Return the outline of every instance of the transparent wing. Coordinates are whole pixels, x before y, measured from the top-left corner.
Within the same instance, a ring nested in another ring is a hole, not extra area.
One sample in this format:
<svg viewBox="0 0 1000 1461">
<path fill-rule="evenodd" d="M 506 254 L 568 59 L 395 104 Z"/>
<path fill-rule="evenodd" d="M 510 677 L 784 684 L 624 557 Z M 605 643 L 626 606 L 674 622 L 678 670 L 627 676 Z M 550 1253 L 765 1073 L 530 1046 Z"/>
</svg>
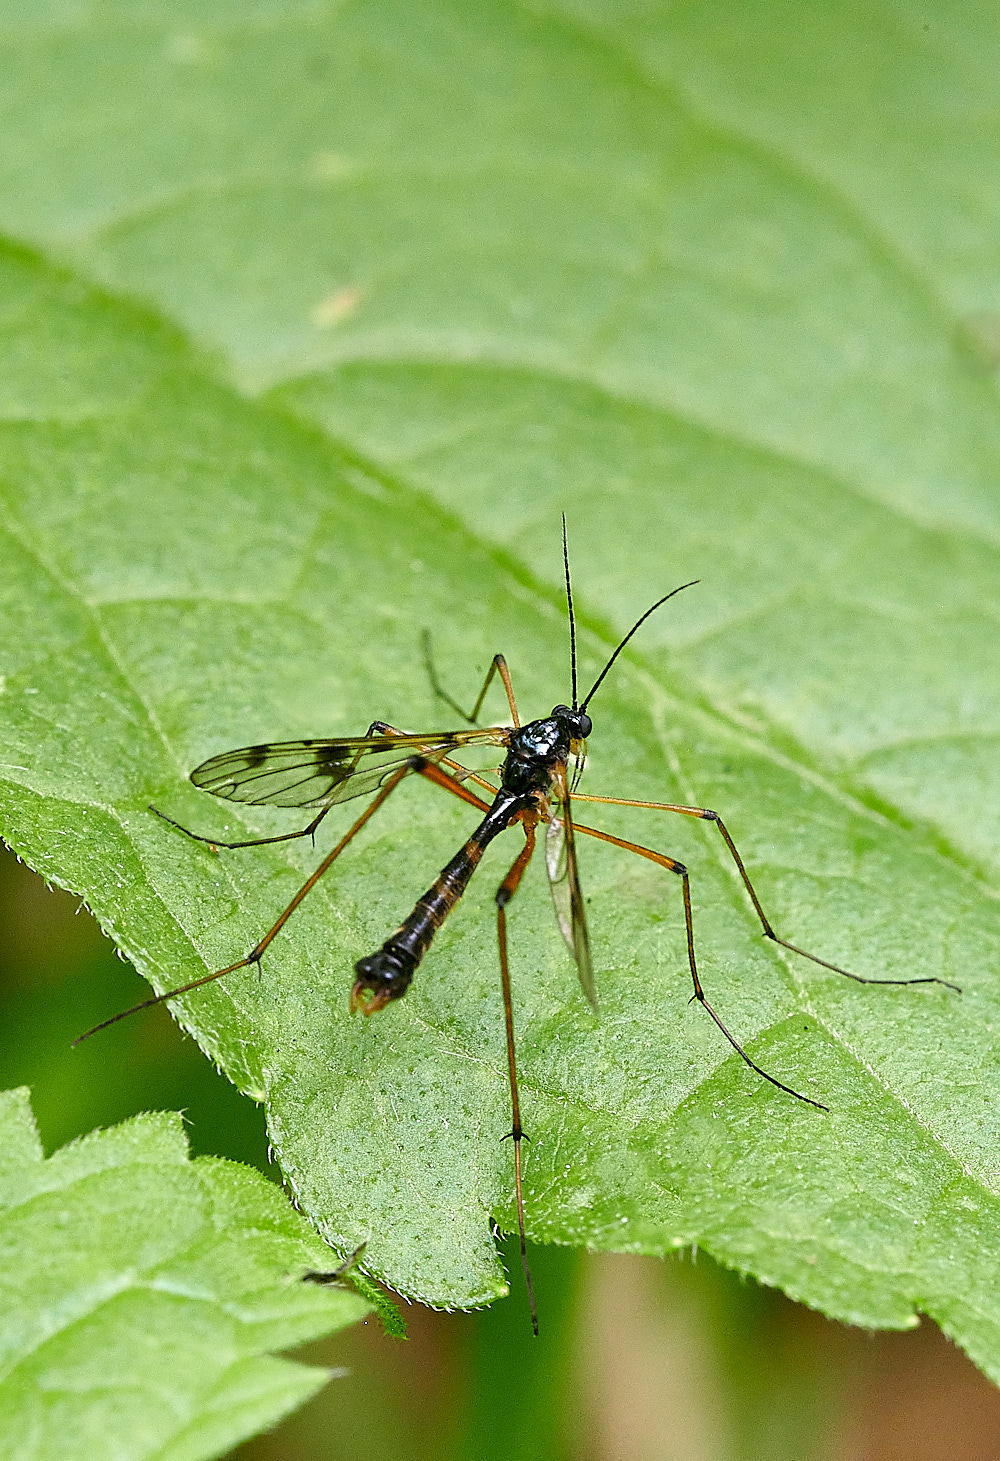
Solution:
<svg viewBox="0 0 1000 1461">
<path fill-rule="evenodd" d="M 450 753 L 476 744 L 504 744 L 511 733 L 504 727 L 451 732 L 433 732 L 421 735 L 382 734 L 355 738 L 303 740 L 252 746 L 224 752 L 200 764 L 189 776 L 195 786 L 218 797 L 246 804 L 304 808 L 328 806 L 377 791 L 415 753 L 437 763 Z M 448 766 L 458 780 L 462 770 Z"/>
<path fill-rule="evenodd" d="M 550 799 L 553 813 L 546 830 L 545 853 L 547 870 L 557 921 L 564 938 L 575 960 L 582 989 L 596 1012 L 598 1006 L 585 911 L 579 879 L 569 793 L 564 767 L 553 776 L 553 792 Z"/>
</svg>

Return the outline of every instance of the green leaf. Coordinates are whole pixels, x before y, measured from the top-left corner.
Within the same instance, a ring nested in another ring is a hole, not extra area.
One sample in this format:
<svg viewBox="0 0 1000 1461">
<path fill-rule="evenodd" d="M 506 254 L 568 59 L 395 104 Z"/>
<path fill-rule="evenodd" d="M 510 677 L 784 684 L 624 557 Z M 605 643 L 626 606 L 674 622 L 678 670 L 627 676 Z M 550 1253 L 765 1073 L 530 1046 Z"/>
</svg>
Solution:
<svg viewBox="0 0 1000 1461">
<path fill-rule="evenodd" d="M 75 1141 L 45 1161 L 32 1118 L 27 1089 L 0 1094 L 0 1244 L 3 1250 L 3 1343 L 0 1358 L 0 1432 L 4 1454 L 25 1458 L 114 1456 L 118 1461 L 155 1455 L 165 1461 L 195 1461 L 223 1454 L 241 1440 L 274 1422 L 317 1391 L 329 1377 L 326 1371 L 273 1357 L 271 1353 L 329 1333 L 359 1319 L 369 1308 L 356 1294 L 301 1282 L 303 1272 L 325 1257 L 323 1246 L 274 1186 L 248 1168 L 211 1158 L 189 1159 L 180 1115 L 154 1112 Z"/>
<path fill-rule="evenodd" d="M 998 149 L 991 129 L 997 21 L 963 6 L 878 12 L 782 5 L 309 5 L 276 0 L 212 11 L 109 4 L 93 19 L 55 1 L 45 12 L 7 7 L 0 81 L 9 146 L 0 167 L 0 221 L 43 257 L 2 260 L 3 743 L 5 836 L 44 875 L 85 893 L 104 925 L 161 990 L 241 957 L 320 857 L 298 844 L 213 856 L 152 819 L 147 802 L 214 836 L 289 831 L 290 813 L 241 813 L 194 793 L 184 776 L 208 754 L 257 740 L 360 733 L 375 716 L 416 728 L 441 722 L 419 663 L 419 630 L 430 628 L 451 693 L 470 699 L 493 651 L 506 652 L 525 714 L 542 713 L 568 693 L 557 517 L 568 511 L 586 683 L 647 604 L 682 580 L 703 579 L 648 624 L 598 695 L 585 790 L 711 805 L 724 815 L 780 934 L 868 978 L 952 978 L 964 990 L 863 988 L 767 946 L 713 828 L 627 810 L 593 812 L 601 826 L 682 857 L 691 869 L 700 962 L 709 997 L 757 1062 L 832 1110 L 815 1113 L 757 1081 L 689 998 L 679 892 L 667 874 L 603 845 L 582 849 L 602 1013 L 587 1011 L 534 868 L 510 915 L 525 1112 L 529 1228 L 536 1239 L 658 1252 L 692 1242 L 837 1317 L 900 1327 L 927 1311 L 994 1377 L 1000 1376 L 996 871 L 1000 862 L 1000 706 L 991 652 L 1000 597 L 995 320 Z M 468 832 L 468 813 L 423 785 L 401 789 L 278 938 L 260 974 L 237 974 L 182 1001 L 181 1019 L 243 1090 L 268 1103 L 271 1138 L 299 1199 L 324 1234 L 405 1292 L 451 1306 L 479 1303 L 503 1290 L 489 1223 L 513 1224 L 507 1102 L 491 896 L 517 846 L 496 846 L 402 1003 L 365 1022 L 345 1010 L 355 958 L 380 944 Z"/>
</svg>

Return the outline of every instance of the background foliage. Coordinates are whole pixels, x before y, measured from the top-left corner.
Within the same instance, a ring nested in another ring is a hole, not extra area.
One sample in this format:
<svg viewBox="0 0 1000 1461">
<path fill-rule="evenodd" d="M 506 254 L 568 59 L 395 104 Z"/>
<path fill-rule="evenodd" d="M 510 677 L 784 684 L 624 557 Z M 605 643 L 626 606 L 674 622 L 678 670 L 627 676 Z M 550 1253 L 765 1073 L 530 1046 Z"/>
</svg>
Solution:
<svg viewBox="0 0 1000 1461">
<path fill-rule="evenodd" d="M 447 682 L 464 697 L 502 646 L 529 715 L 566 696 L 566 648 L 559 593 L 558 512 L 568 510 L 587 674 L 645 605 L 680 580 L 703 579 L 657 619 L 596 703 L 589 790 L 714 804 L 726 815 L 780 932 L 868 976 L 953 978 L 964 991 L 862 989 L 763 947 L 712 830 L 618 812 L 600 824 L 676 852 L 691 866 L 705 979 L 720 1009 L 768 1069 L 831 1104 L 826 1118 L 759 1087 L 687 1002 L 677 890 L 648 867 L 588 846 L 585 867 L 604 1012 L 597 1022 L 578 995 L 538 875 L 515 909 L 518 1014 L 531 1143 L 527 1204 L 537 1240 L 654 1253 L 693 1244 L 838 1318 L 900 1328 L 928 1312 L 994 1377 L 1000 1372 L 997 1203 L 997 689 L 989 651 L 998 610 L 996 144 L 989 128 L 994 22 L 966 6 L 799 10 L 788 6 L 420 5 L 60 6 L 0 10 L 5 147 L 0 166 L 0 261 L 4 836 L 41 873 L 81 893 L 135 964 L 164 987 L 241 955 L 313 859 L 296 847 L 213 858 L 153 824 L 147 802 L 219 834 L 237 821 L 184 784 L 193 763 L 234 743 L 438 720 L 416 653 L 420 627 L 433 628 Z M 264 969 L 184 1002 L 183 1022 L 243 1091 L 268 1102 L 270 1139 L 300 1200 L 328 1238 L 350 1247 L 367 1238 L 372 1268 L 408 1294 L 466 1306 L 503 1291 L 489 1225 L 513 1215 L 490 895 L 511 851 L 499 848 L 404 1004 L 367 1023 L 345 1016 L 350 964 L 398 921 L 469 824 L 429 788 L 406 788 L 299 917 Z M 245 825 L 276 831 L 289 817 L 261 812 Z"/>
<path fill-rule="evenodd" d="M 0 1423 L 5 1453 L 23 1458 L 156 1455 L 171 1461 L 215 1456 L 280 1417 L 323 1386 L 327 1373 L 267 1355 L 353 1322 L 366 1311 L 364 1301 L 343 1289 L 302 1283 L 301 1274 L 323 1260 L 323 1248 L 310 1228 L 257 1173 L 214 1159 L 189 1162 L 179 1116 L 155 1112 L 83 1138 L 44 1161 L 24 1088 L 0 1096 L 3 1168 L 0 1178 L 0 1239 L 5 1259 L 3 1283 L 4 1340 L 0 1360 Z"/>
</svg>

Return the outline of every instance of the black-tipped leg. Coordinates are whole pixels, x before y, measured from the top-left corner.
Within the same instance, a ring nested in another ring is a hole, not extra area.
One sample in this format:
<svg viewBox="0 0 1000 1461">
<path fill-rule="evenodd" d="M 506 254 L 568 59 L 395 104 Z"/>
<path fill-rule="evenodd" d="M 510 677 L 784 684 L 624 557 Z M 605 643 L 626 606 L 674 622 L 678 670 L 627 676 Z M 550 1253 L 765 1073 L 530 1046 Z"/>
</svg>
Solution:
<svg viewBox="0 0 1000 1461">
<path fill-rule="evenodd" d="M 190 839 L 207 846 L 214 851 L 223 848 L 227 850 L 254 847 L 295 840 L 304 837 L 314 838 L 317 829 L 330 810 L 330 806 L 324 807 L 321 811 L 306 828 L 290 833 L 261 838 L 232 842 L 227 842 L 192 832 L 174 819 L 150 804 L 148 809 L 162 820 L 181 832 Z"/>
<path fill-rule="evenodd" d="M 787 941 L 776 934 L 763 909 L 742 859 L 731 836 L 722 819 L 714 810 L 706 808 L 647 801 L 584 795 L 576 795 L 575 799 L 590 802 L 666 811 L 714 822 L 730 853 L 759 920 L 765 937 L 816 964 L 860 984 L 896 986 L 937 984 L 958 993 L 962 992 L 959 986 L 947 980 L 934 976 L 928 976 L 904 979 L 885 979 L 860 976 Z M 652 855 L 635 845 L 620 843 L 644 855 Z M 603 838 L 605 834 L 588 829 L 591 834 Z"/>
<path fill-rule="evenodd" d="M 499 674 L 504 686 L 514 724 L 518 725 L 519 721 L 509 673 L 504 656 L 500 654 L 495 654 L 471 713 L 464 711 L 443 687 L 439 681 L 433 661 L 430 631 L 423 630 L 421 638 L 424 661 L 433 693 L 470 725 L 478 726 L 480 712 L 493 677 Z"/>
<path fill-rule="evenodd" d="M 521 1124 L 516 1064 L 516 1056 L 506 928 L 506 907 L 515 894 L 535 848 L 535 833 L 533 824 L 524 823 L 526 843 L 498 889 L 496 896 L 498 941 L 504 1009 L 509 1080 L 511 1097 L 512 1127 L 509 1135 L 513 1143 L 516 1205 L 521 1258 L 529 1304 L 533 1333 L 539 1335 L 537 1311 L 527 1252 L 522 1176 L 521 1146 L 526 1137 Z"/>
<path fill-rule="evenodd" d="M 682 880 L 687 952 L 694 993 L 692 997 L 698 1001 L 734 1050 L 749 1068 L 773 1086 L 787 1094 L 822 1111 L 830 1109 L 823 1104 L 799 1092 L 772 1076 L 751 1058 L 717 1013 L 704 994 L 696 963 L 689 876 L 686 867 L 676 860 L 645 847 L 577 823 L 575 830 L 635 853 L 678 875 Z"/>
<path fill-rule="evenodd" d="M 247 956 L 231 965 L 144 1001 L 91 1028 L 73 1042 L 74 1046 L 113 1024 L 133 1014 L 180 996 L 239 970 L 259 963 L 263 954 L 297 908 L 357 833 L 411 770 L 407 765 L 393 775 L 348 831 L 300 888 L 275 923 Z"/>
<path fill-rule="evenodd" d="M 487 811 L 487 804 L 436 764 L 414 757 L 411 762 L 394 773 L 344 836 L 301 887 L 275 923 L 245 959 L 189 983 L 153 997 L 119 1013 L 84 1033 L 73 1042 L 74 1046 L 113 1024 L 133 1014 L 170 1000 L 253 964 L 260 964 L 262 955 L 296 909 L 358 832 L 408 774 L 418 774 L 481 811 Z M 329 807 L 324 809 L 308 828 L 285 837 L 263 839 L 264 842 L 281 841 L 310 834 L 329 811 Z M 199 838 L 162 813 L 156 814 L 197 841 L 208 840 Z M 218 844 L 229 846 L 258 845 L 254 844 Z"/>
</svg>

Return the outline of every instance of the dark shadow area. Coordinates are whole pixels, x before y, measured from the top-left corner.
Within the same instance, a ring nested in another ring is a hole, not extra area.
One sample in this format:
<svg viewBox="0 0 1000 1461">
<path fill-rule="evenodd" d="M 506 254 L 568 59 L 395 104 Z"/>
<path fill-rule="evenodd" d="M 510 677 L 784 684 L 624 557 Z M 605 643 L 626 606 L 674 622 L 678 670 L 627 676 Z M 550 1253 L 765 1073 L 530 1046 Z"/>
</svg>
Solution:
<svg viewBox="0 0 1000 1461">
<path fill-rule="evenodd" d="M 180 1029 L 163 1006 L 139 1013 L 72 1049 L 72 1040 L 101 1020 L 150 996 L 149 985 L 122 959 L 75 896 L 50 888 L 0 845 L 0 1080 L 3 1088 L 27 1084 L 46 1152 L 96 1127 L 108 1126 L 140 1111 L 162 1109 L 184 1111 L 192 1153 L 224 1155 L 254 1165 L 277 1181 L 277 1169 L 268 1161 L 263 1109 L 238 1093 Z"/>
</svg>

